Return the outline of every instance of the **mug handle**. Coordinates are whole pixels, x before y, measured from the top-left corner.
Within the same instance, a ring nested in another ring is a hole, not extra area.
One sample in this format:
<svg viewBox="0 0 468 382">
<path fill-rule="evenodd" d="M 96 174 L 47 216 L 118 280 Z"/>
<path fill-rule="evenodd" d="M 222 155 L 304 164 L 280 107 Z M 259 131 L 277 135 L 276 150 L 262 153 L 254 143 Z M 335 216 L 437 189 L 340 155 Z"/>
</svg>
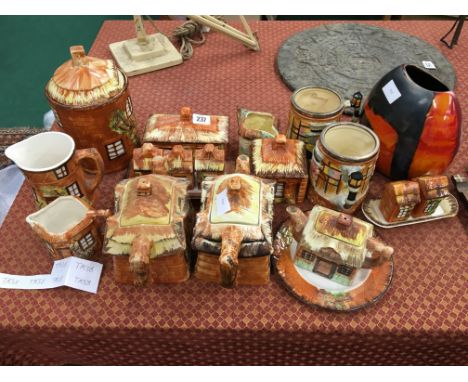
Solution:
<svg viewBox="0 0 468 382">
<path fill-rule="evenodd" d="M 82 168 L 85 179 L 85 185 L 87 193 L 92 193 L 97 187 L 100 183 L 103 177 L 104 171 L 104 163 L 102 158 L 98 151 L 94 148 L 84 149 L 76 150 L 75 157 L 77 164 Z M 85 159 L 89 159 L 94 162 L 97 170 L 92 172 L 84 167 L 81 162 Z"/>
</svg>

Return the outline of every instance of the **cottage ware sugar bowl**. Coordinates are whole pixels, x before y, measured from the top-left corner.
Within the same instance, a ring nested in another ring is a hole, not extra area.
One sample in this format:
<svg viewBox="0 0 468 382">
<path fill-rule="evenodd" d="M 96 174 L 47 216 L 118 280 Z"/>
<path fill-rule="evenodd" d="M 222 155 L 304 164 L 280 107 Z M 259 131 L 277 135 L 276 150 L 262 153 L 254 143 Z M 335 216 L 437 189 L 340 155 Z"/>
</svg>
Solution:
<svg viewBox="0 0 468 382">
<path fill-rule="evenodd" d="M 131 158 L 134 145 L 138 145 L 138 138 L 136 132 L 136 120 L 134 116 L 132 103 L 128 90 L 128 82 L 126 76 L 115 65 L 113 61 L 86 56 L 83 46 L 70 47 L 71 59 L 60 66 L 46 86 L 45 94 L 55 115 L 57 124 L 67 133 L 73 137 L 79 149 L 93 147 L 97 149 L 103 158 L 106 173 L 126 169 Z"/>
<path fill-rule="evenodd" d="M 71 256 L 75 256 L 88 259 L 93 258 L 99 253 L 102 243 L 102 239 L 95 221 L 96 217 L 106 217 L 110 215 L 110 210 L 92 210 L 88 204 L 81 200 L 72 196 L 64 196 L 56 199 L 51 203 L 39 211 L 29 215 L 26 220 L 36 234 L 44 241 L 53 260 L 57 260 Z"/>
<path fill-rule="evenodd" d="M 37 207 L 41 208 L 60 196 L 70 195 L 78 197 L 89 203 L 93 203 L 96 196 L 96 189 L 100 183 L 104 170 L 103 159 L 95 148 L 75 150 L 75 142 L 69 135 L 59 132 L 45 132 L 30 137 L 7 148 L 5 153 L 22 171 L 32 188 Z M 91 172 L 85 169 L 85 163 L 92 163 L 95 170 Z"/>
<path fill-rule="evenodd" d="M 305 145 L 303 141 L 292 139 L 286 139 L 286 135 L 278 134 L 275 138 L 269 139 L 257 139 L 253 141 L 252 150 L 252 159 L 253 175 L 260 177 L 275 180 L 275 203 L 287 202 L 288 203 L 301 203 L 304 201 L 308 184 L 308 168 L 306 160 Z"/>
<path fill-rule="evenodd" d="M 195 276 L 200 279 L 211 282 L 219 283 L 223 286 L 229 288 L 239 285 L 261 285 L 269 282 L 270 266 L 270 256 L 273 250 L 272 239 L 273 199 L 274 181 L 265 180 L 243 173 L 238 172 L 233 174 L 225 175 L 205 180 L 202 185 L 201 210 L 198 214 L 192 242 L 193 249 L 197 251 L 197 260 L 195 268 Z M 244 164 L 249 160 L 244 154 L 236 167 L 248 172 L 248 167 Z"/>
<path fill-rule="evenodd" d="M 160 283 L 178 283 L 189 279 L 189 239 L 192 228 L 193 218 L 187 196 L 188 181 L 182 178 L 151 174 L 128 179 L 121 182 L 115 187 L 115 213 L 107 219 L 107 227 L 103 252 L 113 256 L 114 274 L 115 280 L 122 283 L 141 285 Z"/>
</svg>

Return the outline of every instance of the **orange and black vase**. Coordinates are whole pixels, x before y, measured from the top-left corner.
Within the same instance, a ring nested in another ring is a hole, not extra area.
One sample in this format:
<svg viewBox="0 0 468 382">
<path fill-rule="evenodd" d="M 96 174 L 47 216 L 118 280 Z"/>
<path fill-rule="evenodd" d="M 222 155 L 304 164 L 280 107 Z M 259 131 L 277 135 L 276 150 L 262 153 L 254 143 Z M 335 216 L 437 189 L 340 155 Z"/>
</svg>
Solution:
<svg viewBox="0 0 468 382">
<path fill-rule="evenodd" d="M 453 91 L 436 78 L 414 65 L 401 65 L 389 72 L 373 87 L 365 103 L 361 123 L 371 127 L 380 139 L 380 153 L 377 163 L 378 170 L 385 175 L 395 180 L 412 178 L 425 175 L 435 175 L 443 173 L 452 161 L 459 147 L 461 130 L 461 113 L 459 104 Z"/>
</svg>

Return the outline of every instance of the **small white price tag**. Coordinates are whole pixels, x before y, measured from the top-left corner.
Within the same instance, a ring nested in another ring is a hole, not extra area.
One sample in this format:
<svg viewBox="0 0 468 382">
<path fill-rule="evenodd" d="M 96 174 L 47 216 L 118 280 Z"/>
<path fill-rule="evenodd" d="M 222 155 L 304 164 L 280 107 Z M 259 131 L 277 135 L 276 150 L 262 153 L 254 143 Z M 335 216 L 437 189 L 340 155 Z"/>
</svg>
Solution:
<svg viewBox="0 0 468 382">
<path fill-rule="evenodd" d="M 211 123 L 211 117 L 208 115 L 193 114 L 192 117 L 192 122 L 193 124 L 210 125 Z"/>
<path fill-rule="evenodd" d="M 389 104 L 391 104 L 399 98 L 401 97 L 401 94 L 393 80 L 390 80 L 382 89 L 384 94 Z"/>
<path fill-rule="evenodd" d="M 426 69 L 436 69 L 436 67 L 432 61 L 422 61 L 423 65 Z"/>
<path fill-rule="evenodd" d="M 231 209 L 227 193 L 227 189 L 226 189 L 221 192 L 221 193 L 217 195 L 216 200 L 216 209 L 218 214 L 222 215 L 230 211 Z"/>
<path fill-rule="evenodd" d="M 0 288 L 7 289 L 22 289 L 29 290 L 57 288 L 55 287 L 66 286 L 96 294 L 102 270 L 102 264 L 87 260 L 82 259 L 75 257 L 69 257 L 55 262 L 50 274 L 26 276 L 22 275 L 13 275 L 0 273 Z"/>
</svg>

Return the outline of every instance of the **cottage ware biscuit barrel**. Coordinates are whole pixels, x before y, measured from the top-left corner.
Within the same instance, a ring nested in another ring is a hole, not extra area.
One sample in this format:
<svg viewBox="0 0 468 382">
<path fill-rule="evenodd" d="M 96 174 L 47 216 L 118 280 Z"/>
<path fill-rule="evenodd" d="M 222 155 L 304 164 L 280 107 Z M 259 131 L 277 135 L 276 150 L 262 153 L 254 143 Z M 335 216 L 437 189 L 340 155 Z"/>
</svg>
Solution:
<svg viewBox="0 0 468 382">
<path fill-rule="evenodd" d="M 103 158 L 106 173 L 125 169 L 131 159 L 134 146 L 138 144 L 138 139 L 136 133 L 136 122 L 133 112 L 132 102 L 128 90 L 128 82 L 126 76 L 116 68 L 112 60 L 100 59 L 86 56 L 83 46 L 71 46 L 70 51 L 72 59 L 61 65 L 55 72 L 53 77 L 46 85 L 45 94 L 55 115 L 57 124 L 75 140 L 78 149 L 92 147 L 96 148 Z"/>
<path fill-rule="evenodd" d="M 309 158 L 310 158 L 315 144 L 323 129 L 330 124 L 336 122 L 340 121 L 344 108 L 343 98 L 336 92 L 330 89 L 318 87 L 304 87 L 295 91 L 291 97 L 291 107 L 289 115 L 289 122 L 288 137 L 304 141 Z"/>
<path fill-rule="evenodd" d="M 359 206 L 368 190 L 369 184 L 374 171 L 379 152 L 380 144 L 378 137 L 372 130 L 360 124 L 348 122 L 331 124 L 323 130 L 313 152 L 310 167 L 310 184 L 308 197 L 313 203 L 348 213 L 353 213 Z"/>
</svg>

